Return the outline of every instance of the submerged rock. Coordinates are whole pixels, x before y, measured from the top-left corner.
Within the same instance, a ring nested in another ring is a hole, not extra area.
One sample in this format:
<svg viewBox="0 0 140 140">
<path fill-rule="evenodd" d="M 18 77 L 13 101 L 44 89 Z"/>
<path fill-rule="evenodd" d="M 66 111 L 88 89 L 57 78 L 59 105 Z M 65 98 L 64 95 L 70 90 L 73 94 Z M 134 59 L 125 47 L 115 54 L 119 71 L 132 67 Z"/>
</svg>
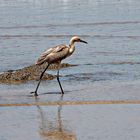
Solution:
<svg viewBox="0 0 140 140">
<path fill-rule="evenodd" d="M 9 70 L 6 72 L 1 73 L 0 76 L 0 83 L 12 83 L 10 84 L 14 83 L 13 84 L 26 82 L 32 80 L 39 80 L 40 76 L 41 72 L 42 73 L 46 66 L 46 64 L 44 64 L 40 66 L 38 65 L 32 65 L 21 69 L 15 70 Z M 57 77 L 55 76 L 57 75 L 53 75 L 45 73 L 42 78 L 44 80 L 51 80 Z M 50 70 L 54 70 L 58 68 L 58 65 L 54 64 L 50 65 L 48 69 Z M 65 64 L 61 64 L 61 68 L 64 68 L 73 66 L 75 65 L 71 65 L 66 63 L 67 64 L 63 63 Z"/>
</svg>

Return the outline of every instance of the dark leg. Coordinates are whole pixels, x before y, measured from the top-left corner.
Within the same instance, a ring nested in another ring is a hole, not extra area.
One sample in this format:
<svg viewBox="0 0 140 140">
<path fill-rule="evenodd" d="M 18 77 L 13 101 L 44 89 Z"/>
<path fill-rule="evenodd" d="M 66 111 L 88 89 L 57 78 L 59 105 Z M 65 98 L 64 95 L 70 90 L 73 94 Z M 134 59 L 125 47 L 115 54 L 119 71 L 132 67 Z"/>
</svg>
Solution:
<svg viewBox="0 0 140 140">
<path fill-rule="evenodd" d="M 40 78 L 35 91 L 30 93 L 33 94 L 34 92 L 34 96 L 38 96 L 37 91 L 41 82 L 41 80 L 46 70 L 48 69 L 49 65 L 49 63 L 47 66 L 42 73 L 41 72 Z"/>
<path fill-rule="evenodd" d="M 61 94 L 63 97 L 64 92 L 59 79 L 59 70 L 58 68 L 57 76 L 57 80 L 59 84 L 61 90 Z"/>
</svg>

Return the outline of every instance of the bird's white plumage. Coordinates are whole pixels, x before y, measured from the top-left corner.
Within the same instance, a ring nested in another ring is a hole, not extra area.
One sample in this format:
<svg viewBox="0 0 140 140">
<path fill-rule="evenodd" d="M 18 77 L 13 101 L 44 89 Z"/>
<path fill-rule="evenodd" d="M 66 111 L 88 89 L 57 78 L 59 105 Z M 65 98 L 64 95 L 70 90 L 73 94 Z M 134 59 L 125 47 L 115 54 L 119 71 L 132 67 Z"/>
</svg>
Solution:
<svg viewBox="0 0 140 140">
<path fill-rule="evenodd" d="M 80 40 L 80 37 L 76 36 L 73 36 L 70 40 L 70 44 L 74 43 L 75 42 L 80 42 L 77 40 Z"/>
<path fill-rule="evenodd" d="M 44 63 L 45 62 L 50 64 L 53 63 L 57 63 L 57 62 L 62 60 L 69 56 L 74 52 L 75 48 L 74 43 L 77 42 L 84 42 L 79 38 L 81 37 L 75 36 L 70 39 L 70 43 L 69 46 L 63 45 L 65 44 L 58 45 L 49 49 L 48 49 L 41 54 L 36 63 L 38 65 L 40 65 Z M 85 41 L 84 43 L 86 43 Z"/>
</svg>

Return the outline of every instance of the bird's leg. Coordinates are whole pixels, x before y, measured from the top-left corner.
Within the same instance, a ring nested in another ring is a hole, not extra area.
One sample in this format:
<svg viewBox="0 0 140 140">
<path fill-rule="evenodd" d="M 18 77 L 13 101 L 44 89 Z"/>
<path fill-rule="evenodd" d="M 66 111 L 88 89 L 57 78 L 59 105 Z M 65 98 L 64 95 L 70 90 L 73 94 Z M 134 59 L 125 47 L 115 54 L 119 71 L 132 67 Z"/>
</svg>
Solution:
<svg viewBox="0 0 140 140">
<path fill-rule="evenodd" d="M 49 63 L 47 66 L 42 73 L 41 72 L 40 78 L 35 91 L 30 93 L 33 94 L 34 92 L 34 96 L 38 96 L 37 91 L 41 82 L 41 80 L 46 70 L 48 69 L 49 65 Z"/>
<path fill-rule="evenodd" d="M 59 84 L 61 90 L 61 94 L 63 97 L 64 92 L 61 84 L 59 79 L 59 75 L 60 63 L 58 68 L 57 75 L 57 80 Z"/>
</svg>

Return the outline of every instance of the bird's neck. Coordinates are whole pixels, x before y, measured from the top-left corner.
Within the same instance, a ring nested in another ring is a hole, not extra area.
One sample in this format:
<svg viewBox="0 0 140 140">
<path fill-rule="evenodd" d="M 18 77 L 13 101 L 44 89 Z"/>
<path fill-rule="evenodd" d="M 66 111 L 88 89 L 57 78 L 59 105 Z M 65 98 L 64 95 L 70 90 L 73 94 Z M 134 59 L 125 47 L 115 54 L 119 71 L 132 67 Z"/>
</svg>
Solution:
<svg viewBox="0 0 140 140">
<path fill-rule="evenodd" d="M 69 49 L 69 53 L 70 55 L 74 52 L 75 48 L 73 41 L 71 44 L 70 42 Z"/>
</svg>

